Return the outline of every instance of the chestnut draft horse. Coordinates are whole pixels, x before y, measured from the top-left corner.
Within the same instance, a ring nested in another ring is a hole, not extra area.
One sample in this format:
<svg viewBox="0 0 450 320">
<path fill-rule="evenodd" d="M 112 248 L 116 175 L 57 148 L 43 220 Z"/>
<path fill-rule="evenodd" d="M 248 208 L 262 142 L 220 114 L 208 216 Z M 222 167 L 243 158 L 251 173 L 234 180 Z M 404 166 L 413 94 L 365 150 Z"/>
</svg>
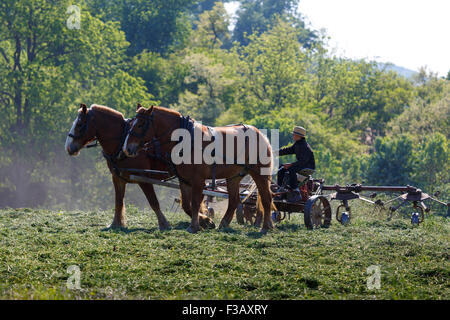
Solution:
<svg viewBox="0 0 450 320">
<path fill-rule="evenodd" d="M 97 139 L 103 150 L 103 154 L 107 161 L 107 164 L 111 173 L 115 191 L 115 215 L 111 227 L 114 228 L 126 227 L 126 221 L 124 203 L 124 197 L 127 183 L 134 183 L 130 181 L 130 172 L 124 171 L 123 168 L 154 170 L 165 171 L 171 172 L 166 164 L 156 159 L 152 153 L 143 153 L 133 158 L 126 157 L 122 152 L 122 146 L 130 126 L 121 113 L 108 107 L 99 105 L 92 105 L 88 110 L 85 104 L 81 104 L 81 107 L 66 140 L 65 148 L 69 155 L 78 155 L 81 149 Z M 137 183 L 145 195 L 150 205 L 157 217 L 160 231 L 171 227 L 162 212 L 152 184 L 144 183 Z M 214 228 L 214 222 L 203 214 L 200 214 L 200 222 L 203 228 Z M 159 173 L 144 173 L 148 177 L 158 179 L 168 178 L 167 174 Z M 202 201 L 201 212 L 204 213 L 208 211 L 206 207 Z M 188 194 L 192 191 L 187 190 Z"/>
<path fill-rule="evenodd" d="M 175 164 L 176 172 L 180 182 L 183 208 L 192 213 L 191 224 L 187 231 L 194 233 L 200 230 L 197 212 L 202 198 L 202 193 L 206 179 L 226 178 L 229 200 L 227 210 L 221 222 L 219 227 L 227 227 L 231 222 L 236 208 L 240 201 L 239 188 L 241 179 L 248 174 L 253 178 L 258 189 L 258 207 L 264 209 L 263 222 L 261 232 L 264 233 L 273 228 L 270 209 L 274 207 L 270 187 L 271 174 L 273 165 L 273 158 L 271 146 L 267 138 L 256 127 L 244 125 L 236 125 L 211 128 L 189 120 L 176 111 L 161 107 L 152 106 L 148 109 L 142 108 L 138 109 L 136 116 L 130 125 L 131 127 L 123 146 L 123 152 L 130 157 L 137 156 L 140 148 L 145 144 L 151 144 L 157 146 L 161 153 Z M 176 129 L 190 128 L 190 138 L 200 135 L 199 148 L 194 144 L 194 149 L 188 161 L 173 161 L 175 153 L 181 155 L 187 150 L 179 149 L 178 141 L 172 141 L 172 135 Z M 214 149 L 213 153 L 228 159 L 224 161 L 216 161 L 212 164 L 204 159 L 195 159 L 195 149 L 200 149 L 200 154 L 207 149 L 204 148 Z M 254 138 L 251 143 L 247 140 L 239 146 L 237 142 L 239 132 L 243 131 L 250 137 L 253 133 Z M 222 147 L 208 147 L 211 141 L 224 140 Z M 192 188 L 191 198 L 185 191 L 189 184 Z M 248 161 L 255 153 L 259 155 L 256 161 Z M 262 160 L 260 151 L 265 154 L 266 164 Z M 234 142 L 230 145 L 225 143 L 226 139 Z M 261 214 L 256 224 L 261 225 Z M 203 141 L 208 134 L 210 141 Z M 236 159 L 240 156 L 240 160 Z"/>
</svg>

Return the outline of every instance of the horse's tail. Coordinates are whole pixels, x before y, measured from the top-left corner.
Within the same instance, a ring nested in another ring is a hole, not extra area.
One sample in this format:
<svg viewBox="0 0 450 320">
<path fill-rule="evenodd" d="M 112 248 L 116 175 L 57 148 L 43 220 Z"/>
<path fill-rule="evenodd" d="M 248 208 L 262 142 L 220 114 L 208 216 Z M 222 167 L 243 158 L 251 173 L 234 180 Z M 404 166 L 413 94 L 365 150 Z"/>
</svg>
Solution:
<svg viewBox="0 0 450 320">
<path fill-rule="evenodd" d="M 277 207 L 276 207 L 274 201 L 273 203 L 274 194 L 270 188 L 271 183 L 272 179 L 272 174 L 273 172 L 275 159 L 271 144 L 267 136 L 265 135 L 260 131 L 259 131 L 261 136 L 264 140 L 267 147 L 268 155 L 269 156 L 270 156 L 269 170 L 270 170 L 268 182 L 269 186 L 269 191 L 271 195 L 271 211 L 278 211 Z M 262 203 L 259 196 L 259 192 L 258 194 L 258 198 L 260 202 L 260 206 Z"/>
<path fill-rule="evenodd" d="M 256 206 L 257 216 L 258 216 L 262 217 L 263 213 L 263 208 L 262 201 L 259 190 L 257 193 L 257 197 Z M 270 210 L 271 212 L 275 211 L 279 211 L 278 210 L 273 200 L 274 193 L 270 190 L 270 180 L 268 181 L 269 185 L 269 189 L 271 196 L 271 206 Z"/>
<path fill-rule="evenodd" d="M 260 168 L 262 175 L 268 176 L 267 182 L 270 194 L 271 194 L 271 204 L 270 211 L 278 211 L 273 201 L 273 193 L 270 188 L 272 178 L 272 174 L 274 166 L 274 154 L 272 150 L 272 147 L 269 140 L 267 136 L 260 131 L 259 129 L 255 128 L 259 136 L 259 139 L 261 139 L 262 143 L 258 142 L 258 148 L 264 148 L 267 152 L 267 156 L 270 159 L 264 159 L 269 162 L 263 164 L 264 166 Z M 257 221 L 261 221 L 263 214 L 263 208 L 261 196 L 259 190 L 257 193 L 256 212 L 257 210 Z M 258 151 L 258 156 L 262 155 Z M 262 150 L 257 149 L 260 151 Z"/>
<path fill-rule="evenodd" d="M 257 210 L 262 212 L 262 203 L 261 198 L 259 192 L 257 194 Z M 271 211 L 278 211 L 278 210 L 273 200 L 273 192 L 272 194 L 271 207 Z"/>
<path fill-rule="evenodd" d="M 267 156 L 270 157 L 269 164 L 269 168 L 265 168 L 269 170 L 271 171 L 265 173 L 270 176 L 270 181 L 272 175 L 275 158 L 274 157 L 274 153 L 273 153 L 271 144 L 267 136 L 264 134 L 259 130 L 258 129 L 259 136 L 260 134 L 261 140 L 262 138 L 267 149 Z"/>
</svg>

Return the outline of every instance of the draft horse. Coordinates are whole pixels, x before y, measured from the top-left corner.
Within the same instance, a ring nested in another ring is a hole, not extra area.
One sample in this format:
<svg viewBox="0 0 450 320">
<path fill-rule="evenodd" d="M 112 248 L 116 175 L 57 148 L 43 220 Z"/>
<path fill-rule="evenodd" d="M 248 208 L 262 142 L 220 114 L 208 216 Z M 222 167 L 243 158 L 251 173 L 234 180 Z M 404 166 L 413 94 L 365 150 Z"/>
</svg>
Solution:
<svg viewBox="0 0 450 320">
<path fill-rule="evenodd" d="M 191 212 L 191 224 L 186 231 L 193 233 L 200 231 L 198 212 L 206 179 L 226 178 L 229 198 L 228 207 L 219 227 L 227 227 L 231 222 L 236 208 L 240 201 L 239 188 L 241 179 L 248 174 L 253 178 L 258 189 L 258 206 L 264 210 L 263 217 L 259 216 L 259 221 L 255 224 L 260 225 L 263 218 L 261 232 L 264 233 L 273 228 L 270 211 L 273 206 L 272 195 L 270 188 L 271 174 L 273 163 L 273 156 L 271 146 L 267 138 L 256 127 L 244 125 L 235 125 L 211 128 L 193 121 L 191 133 L 195 136 L 195 130 L 201 131 L 202 135 L 209 135 L 216 139 L 220 135 L 224 142 L 227 138 L 234 141 L 231 148 L 227 143 L 223 143 L 222 149 L 213 151 L 219 155 L 233 159 L 208 165 L 203 159 L 198 163 L 195 159 L 195 150 L 191 155 L 191 159 L 175 165 L 177 175 L 180 181 L 183 209 Z M 173 161 L 172 151 L 179 141 L 172 141 L 172 133 L 177 129 L 183 127 L 187 128 L 186 119 L 179 112 L 162 107 L 152 106 L 148 108 L 139 108 L 133 121 L 123 147 L 123 152 L 130 157 L 136 157 L 143 145 L 151 144 L 157 147 L 160 154 Z M 237 141 L 239 130 L 251 130 L 257 140 L 250 143 L 246 141 L 239 150 Z M 258 156 L 257 161 L 249 161 L 251 152 L 260 154 L 261 149 L 270 160 L 264 164 Z M 210 142 L 201 140 L 200 144 L 203 151 Z M 237 161 L 238 155 L 244 155 L 244 162 Z M 186 191 L 190 185 L 192 192 L 190 196 Z M 262 169 L 266 169 L 265 174 L 260 173 Z"/>
<path fill-rule="evenodd" d="M 103 150 L 103 154 L 107 162 L 108 167 L 111 173 L 115 191 L 115 213 L 111 228 L 117 228 L 126 227 L 126 220 L 124 202 L 125 191 L 127 182 L 131 184 L 129 172 L 122 170 L 124 168 L 166 171 L 171 171 L 166 164 L 156 159 L 153 154 L 148 152 L 139 154 L 135 157 L 131 158 L 125 156 L 122 151 L 122 147 L 129 129 L 129 120 L 124 119 L 123 114 L 115 110 L 108 107 L 94 104 L 88 109 L 85 104 L 81 104 L 77 117 L 74 121 L 66 140 L 65 148 L 69 155 L 73 156 L 78 155 L 82 148 L 97 140 Z M 144 183 L 137 183 L 145 195 L 158 220 L 159 230 L 165 230 L 171 227 L 170 225 L 162 212 L 152 184 Z M 212 220 L 204 215 L 207 209 L 202 201 L 201 209 L 200 222 L 203 228 L 215 228 L 214 224 Z M 169 177 L 161 173 L 145 173 L 146 176 L 155 179 L 163 179 Z M 187 190 L 188 194 L 192 191 Z"/>
</svg>

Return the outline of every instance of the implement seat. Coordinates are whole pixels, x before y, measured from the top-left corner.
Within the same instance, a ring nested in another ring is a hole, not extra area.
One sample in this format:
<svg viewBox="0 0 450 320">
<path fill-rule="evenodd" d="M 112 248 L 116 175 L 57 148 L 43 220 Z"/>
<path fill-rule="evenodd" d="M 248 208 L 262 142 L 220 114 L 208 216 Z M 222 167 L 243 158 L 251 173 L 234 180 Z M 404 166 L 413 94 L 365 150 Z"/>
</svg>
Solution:
<svg viewBox="0 0 450 320">
<path fill-rule="evenodd" d="M 305 168 L 301 170 L 297 173 L 297 179 L 301 186 L 302 185 L 303 185 L 315 171 L 314 169 L 306 168 Z"/>
</svg>

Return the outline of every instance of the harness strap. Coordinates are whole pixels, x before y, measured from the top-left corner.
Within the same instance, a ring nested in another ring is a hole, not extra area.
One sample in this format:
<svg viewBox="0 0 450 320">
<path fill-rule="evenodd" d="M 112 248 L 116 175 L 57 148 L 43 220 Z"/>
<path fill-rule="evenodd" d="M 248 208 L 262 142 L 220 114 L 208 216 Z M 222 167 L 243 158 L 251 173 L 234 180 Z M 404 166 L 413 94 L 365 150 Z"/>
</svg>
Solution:
<svg viewBox="0 0 450 320">
<path fill-rule="evenodd" d="M 215 182 L 216 178 L 216 162 L 213 163 L 212 172 L 212 189 L 215 189 L 216 181 Z"/>
<path fill-rule="evenodd" d="M 122 177 L 120 168 L 117 167 L 116 162 L 111 156 L 107 154 L 103 151 L 102 150 L 102 154 L 103 156 L 112 167 L 113 169 L 113 173 L 117 176 L 124 181 L 129 182 L 123 177 Z"/>
<path fill-rule="evenodd" d="M 123 160 L 125 157 L 124 152 L 123 154 L 122 148 L 129 130 L 129 125 L 132 120 L 133 119 L 125 119 L 125 123 L 120 142 L 118 148 L 113 155 L 109 155 L 103 151 L 102 150 L 102 155 L 113 168 L 114 173 L 121 179 L 125 181 L 127 181 L 126 179 L 121 176 L 121 170 L 117 165 L 117 161 Z"/>
</svg>

